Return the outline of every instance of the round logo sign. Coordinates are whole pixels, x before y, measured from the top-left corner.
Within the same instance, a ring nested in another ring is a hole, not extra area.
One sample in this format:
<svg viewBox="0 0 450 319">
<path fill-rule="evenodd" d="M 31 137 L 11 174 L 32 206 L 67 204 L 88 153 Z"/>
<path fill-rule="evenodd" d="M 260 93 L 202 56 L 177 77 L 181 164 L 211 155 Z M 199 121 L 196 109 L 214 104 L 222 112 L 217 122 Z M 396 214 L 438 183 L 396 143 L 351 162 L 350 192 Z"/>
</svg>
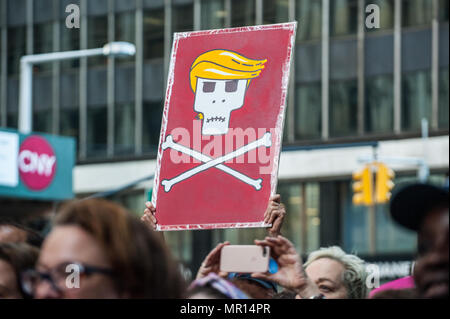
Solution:
<svg viewBox="0 0 450 319">
<path fill-rule="evenodd" d="M 30 189 L 36 191 L 44 190 L 46 188 L 50 185 L 55 175 L 56 169 L 56 156 L 50 144 L 43 138 L 39 136 L 28 136 L 22 143 L 19 150 L 18 164 L 20 177 L 24 184 Z"/>
</svg>

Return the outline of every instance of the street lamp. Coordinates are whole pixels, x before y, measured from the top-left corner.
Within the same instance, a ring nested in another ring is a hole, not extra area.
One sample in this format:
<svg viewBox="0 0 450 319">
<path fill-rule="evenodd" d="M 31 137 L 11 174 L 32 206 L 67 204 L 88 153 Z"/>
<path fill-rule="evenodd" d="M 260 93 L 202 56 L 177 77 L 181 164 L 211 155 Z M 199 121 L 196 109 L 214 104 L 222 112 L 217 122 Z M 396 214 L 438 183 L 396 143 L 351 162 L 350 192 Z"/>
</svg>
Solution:
<svg viewBox="0 0 450 319">
<path fill-rule="evenodd" d="M 32 131 L 32 69 L 33 65 L 42 63 L 96 56 L 102 55 L 112 57 L 123 57 L 134 56 L 136 52 L 135 45 L 127 42 L 112 42 L 105 45 L 101 48 L 80 50 L 48 53 L 22 56 L 20 63 L 20 85 L 19 108 L 19 119 L 18 128 L 21 133 L 27 134 Z"/>
</svg>

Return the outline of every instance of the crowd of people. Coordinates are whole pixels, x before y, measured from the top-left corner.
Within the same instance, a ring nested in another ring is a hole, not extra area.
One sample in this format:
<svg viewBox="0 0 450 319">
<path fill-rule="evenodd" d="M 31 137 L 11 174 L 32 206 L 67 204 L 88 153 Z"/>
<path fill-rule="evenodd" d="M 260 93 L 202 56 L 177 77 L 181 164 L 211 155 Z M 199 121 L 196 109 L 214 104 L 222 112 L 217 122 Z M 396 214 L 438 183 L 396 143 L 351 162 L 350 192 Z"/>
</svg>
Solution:
<svg viewBox="0 0 450 319">
<path fill-rule="evenodd" d="M 287 211 L 279 195 L 271 197 L 263 220 L 272 226 L 267 229 L 267 238 L 255 239 L 255 246 L 270 247 L 271 261 L 277 266 L 265 273 L 226 273 L 220 270 L 221 251 L 229 242 L 220 243 L 206 256 L 192 282 L 187 282 L 164 240 L 164 233 L 155 231 L 158 221 L 155 207 L 148 201 L 140 219 L 118 204 L 102 199 L 91 199 L 71 201 L 60 207 L 52 220 L 51 229 L 44 235 L 24 225 L 5 220 L 0 222 L 0 298 L 79 298 L 83 299 L 102 298 L 174 299 L 181 298 L 204 299 L 354 299 L 379 298 L 448 298 L 449 242 L 449 213 L 448 190 L 425 184 L 414 184 L 400 189 L 390 202 L 390 211 L 393 219 L 404 227 L 417 232 L 418 244 L 417 258 L 412 276 L 382 286 L 370 292 L 368 288 L 365 262 L 356 255 L 345 252 L 338 246 L 327 247 L 311 252 L 305 262 L 291 241 L 280 234 Z M 74 268 L 78 276 L 72 276 Z"/>
</svg>

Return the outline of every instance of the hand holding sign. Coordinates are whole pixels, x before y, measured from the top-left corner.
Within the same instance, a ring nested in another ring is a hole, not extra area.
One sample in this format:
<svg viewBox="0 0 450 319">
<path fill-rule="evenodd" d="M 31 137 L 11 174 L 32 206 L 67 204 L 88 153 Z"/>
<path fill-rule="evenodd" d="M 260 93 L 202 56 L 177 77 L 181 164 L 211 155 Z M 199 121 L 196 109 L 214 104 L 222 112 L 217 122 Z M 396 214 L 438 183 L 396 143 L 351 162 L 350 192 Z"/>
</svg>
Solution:
<svg viewBox="0 0 450 319">
<path fill-rule="evenodd" d="M 281 228 L 283 224 L 286 213 L 285 205 L 281 203 L 281 195 L 277 194 L 271 197 L 266 211 L 264 217 L 264 222 L 268 225 L 273 225 L 268 229 L 269 237 L 276 237 L 281 234 Z"/>
</svg>

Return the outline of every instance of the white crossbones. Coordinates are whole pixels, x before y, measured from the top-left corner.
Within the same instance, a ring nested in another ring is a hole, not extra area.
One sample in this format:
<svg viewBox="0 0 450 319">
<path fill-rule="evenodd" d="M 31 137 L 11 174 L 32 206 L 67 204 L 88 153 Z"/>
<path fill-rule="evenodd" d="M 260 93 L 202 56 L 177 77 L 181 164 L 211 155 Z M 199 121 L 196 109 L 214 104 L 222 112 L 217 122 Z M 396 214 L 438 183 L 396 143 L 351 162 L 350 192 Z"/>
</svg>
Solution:
<svg viewBox="0 0 450 319">
<path fill-rule="evenodd" d="M 165 142 L 162 145 L 162 149 L 164 150 L 168 148 L 178 151 L 202 162 L 205 163 L 213 159 L 206 155 L 174 142 L 172 136 L 168 135 Z M 214 167 L 221 170 L 252 186 L 257 190 L 259 190 L 263 187 L 261 185 L 262 181 L 262 178 L 256 180 L 249 177 L 226 166 L 222 164 L 220 164 Z"/>
<path fill-rule="evenodd" d="M 228 167 L 222 164 L 227 161 L 233 159 L 242 155 L 261 146 L 270 147 L 272 144 L 270 132 L 266 132 L 263 137 L 221 157 L 214 159 L 196 151 L 183 146 L 174 142 L 172 136 L 168 135 L 165 142 L 162 145 L 163 150 L 170 148 L 188 155 L 205 163 L 196 167 L 181 174 L 170 180 L 163 180 L 161 183 L 164 187 L 165 192 L 169 192 L 174 185 L 180 182 L 212 167 L 215 167 L 219 169 L 254 187 L 257 190 L 261 189 L 261 185 L 262 179 L 255 180 Z"/>
</svg>

